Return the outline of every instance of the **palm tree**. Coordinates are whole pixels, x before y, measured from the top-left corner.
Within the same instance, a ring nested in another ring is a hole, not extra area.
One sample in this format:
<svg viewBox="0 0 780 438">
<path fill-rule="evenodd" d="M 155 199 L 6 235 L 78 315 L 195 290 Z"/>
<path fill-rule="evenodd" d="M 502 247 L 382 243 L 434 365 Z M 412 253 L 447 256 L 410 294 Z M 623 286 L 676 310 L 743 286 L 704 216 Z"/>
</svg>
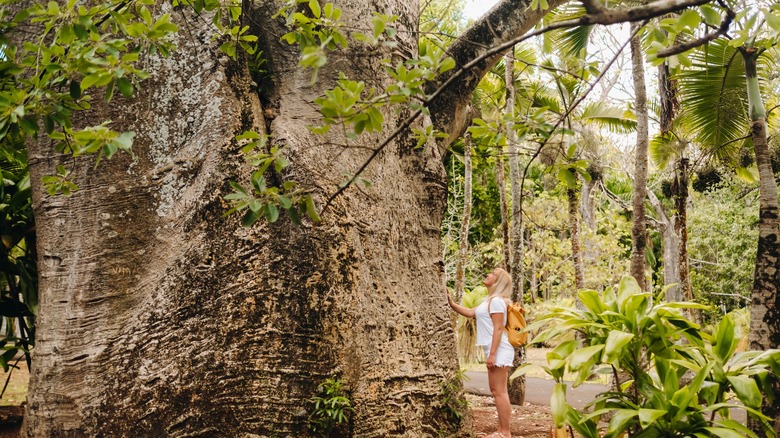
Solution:
<svg viewBox="0 0 780 438">
<path fill-rule="evenodd" d="M 751 305 L 750 348 L 756 350 L 763 350 L 780 346 L 780 320 L 777 316 L 777 298 L 780 285 L 780 220 L 778 216 L 778 195 L 775 177 L 772 171 L 766 133 L 766 113 L 762 100 L 761 82 L 759 72 L 768 70 L 762 63 L 768 62 L 768 57 L 762 57 L 767 48 L 756 45 L 755 32 L 741 47 L 733 48 L 727 41 L 719 40 L 712 43 L 704 50 L 696 50 L 689 57 L 694 66 L 680 74 L 684 117 L 691 128 L 697 135 L 697 140 L 708 147 L 717 156 L 725 157 L 741 145 L 753 149 L 759 177 L 760 201 L 758 246 Z M 776 398 L 771 406 L 765 406 L 765 414 L 777 419 L 780 412 L 780 399 Z M 775 420 L 775 430 L 780 432 L 780 420 Z"/>
</svg>

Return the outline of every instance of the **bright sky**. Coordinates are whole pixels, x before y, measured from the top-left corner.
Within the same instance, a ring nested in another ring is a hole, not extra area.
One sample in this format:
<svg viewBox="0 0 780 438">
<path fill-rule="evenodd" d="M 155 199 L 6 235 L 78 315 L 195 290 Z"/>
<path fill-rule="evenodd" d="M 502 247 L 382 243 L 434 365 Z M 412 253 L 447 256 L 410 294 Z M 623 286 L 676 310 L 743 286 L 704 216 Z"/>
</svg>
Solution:
<svg viewBox="0 0 780 438">
<path fill-rule="evenodd" d="M 464 13 L 464 17 L 475 19 L 479 17 L 487 11 L 499 1 L 497 0 L 466 0 L 465 4 Z"/>
</svg>

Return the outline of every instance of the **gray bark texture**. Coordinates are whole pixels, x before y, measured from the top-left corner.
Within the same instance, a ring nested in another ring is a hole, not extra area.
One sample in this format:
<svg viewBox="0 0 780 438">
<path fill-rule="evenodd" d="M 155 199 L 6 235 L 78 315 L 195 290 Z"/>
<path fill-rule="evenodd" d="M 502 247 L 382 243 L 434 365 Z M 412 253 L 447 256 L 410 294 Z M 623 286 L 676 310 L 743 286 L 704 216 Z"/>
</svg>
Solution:
<svg viewBox="0 0 780 438">
<path fill-rule="evenodd" d="M 569 188 L 567 191 L 569 226 L 572 254 L 575 277 L 575 299 L 579 305 L 581 304 L 576 297 L 576 292 L 585 288 L 585 279 L 583 258 L 580 231 L 579 202 L 580 202 L 578 188 Z"/>
<path fill-rule="evenodd" d="M 24 434 L 29 437 L 138 436 L 204 437 L 307 436 L 306 422 L 318 384 L 328 377 L 344 379 L 356 412 L 344 435 L 368 437 L 455 435 L 463 425 L 449 420 L 440 384 L 457 373 L 455 340 L 449 310 L 439 284 L 441 261 L 439 229 L 446 200 L 446 180 L 437 147 L 416 149 L 411 135 L 404 135 L 381 153 L 365 175 L 374 186 L 346 191 L 320 223 L 294 227 L 287 218 L 242 229 L 238 216 L 224 217 L 229 180 L 246 182 L 252 171 L 242 162 L 234 136 L 250 128 L 269 133 L 274 144 L 285 145 L 291 165 L 286 176 L 313 190 L 320 197 L 333 192 L 346 172 L 361 164 L 380 135 L 361 139 L 354 148 L 337 147 L 344 139 L 315 137 L 305 126 L 319 122 L 311 101 L 342 72 L 380 87 L 378 60 L 389 53 L 336 53 L 312 86 L 310 72 L 298 68 L 295 51 L 278 39 L 285 32 L 271 16 L 279 4 L 265 0 L 256 4 L 255 20 L 273 82 L 258 84 L 266 94 L 263 106 L 245 65 L 231 61 L 218 51 L 207 21 L 173 14 L 182 27 L 177 50 L 170 59 L 152 58 L 145 67 L 152 75 L 136 98 L 94 109 L 93 120 L 112 119 L 114 128 L 136 131 L 134 156 L 121 155 L 94 168 L 94 159 L 75 159 L 75 179 L 81 189 L 70 198 L 48 196 L 38 182 L 60 163 L 73 163 L 42 142 L 30 148 L 40 267 L 40 314 Z M 347 0 L 339 2 L 349 26 L 369 22 L 372 9 L 398 15 L 402 47 L 414 54 L 417 2 Z M 401 117 L 388 111 L 385 130 L 392 130 Z"/>
<path fill-rule="evenodd" d="M 467 131 L 464 137 L 464 203 L 463 214 L 461 218 L 461 225 L 459 243 L 458 258 L 456 267 L 455 290 L 455 301 L 460 302 L 465 291 L 465 273 L 469 249 L 469 227 L 471 218 L 472 206 L 472 179 L 473 175 L 472 164 L 472 144 L 473 142 L 471 134 Z"/>
<path fill-rule="evenodd" d="M 674 285 L 667 290 L 665 297 L 667 302 L 677 302 L 682 301 L 681 289 L 679 286 L 680 281 L 678 260 L 679 250 L 679 241 L 675 232 L 674 220 L 674 216 L 669 217 L 660 201 L 652 190 L 648 190 L 647 194 L 651 205 L 655 211 L 658 218 L 658 228 L 662 238 L 664 275 L 664 286 Z"/>
<path fill-rule="evenodd" d="M 631 41 L 632 70 L 635 93 L 635 109 L 637 120 L 637 140 L 635 154 L 635 164 L 632 225 L 632 248 L 630 273 L 636 280 L 642 290 L 647 290 L 645 269 L 646 231 L 646 213 L 645 202 L 647 190 L 648 139 L 648 119 L 646 101 L 645 77 L 643 63 L 643 57 L 639 36 L 635 36 Z M 632 22 L 631 28 L 632 32 L 640 25 Z"/>
</svg>

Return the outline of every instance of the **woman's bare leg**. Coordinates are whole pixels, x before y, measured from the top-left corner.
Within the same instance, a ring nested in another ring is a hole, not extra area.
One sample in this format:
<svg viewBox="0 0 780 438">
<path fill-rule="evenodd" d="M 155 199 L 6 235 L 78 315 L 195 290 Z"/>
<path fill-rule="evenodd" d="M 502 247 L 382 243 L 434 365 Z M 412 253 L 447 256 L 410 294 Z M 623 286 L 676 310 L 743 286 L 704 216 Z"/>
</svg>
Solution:
<svg viewBox="0 0 780 438">
<path fill-rule="evenodd" d="M 498 416 L 498 431 L 502 437 L 510 438 L 511 434 L 510 423 L 511 407 L 508 395 L 508 387 L 507 380 L 509 367 L 493 367 L 488 369 L 488 379 L 491 392 L 494 398 Z"/>
</svg>

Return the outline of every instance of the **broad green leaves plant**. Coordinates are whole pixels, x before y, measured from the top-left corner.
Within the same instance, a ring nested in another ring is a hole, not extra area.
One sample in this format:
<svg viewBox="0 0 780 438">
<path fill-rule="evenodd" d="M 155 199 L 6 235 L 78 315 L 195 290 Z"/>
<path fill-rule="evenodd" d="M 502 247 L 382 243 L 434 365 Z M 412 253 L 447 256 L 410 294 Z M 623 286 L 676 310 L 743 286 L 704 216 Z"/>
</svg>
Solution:
<svg viewBox="0 0 780 438">
<path fill-rule="evenodd" d="M 538 318 L 528 329 L 546 327 L 532 342 L 543 342 L 572 331 L 580 332 L 580 339 L 562 343 L 548 355 L 545 371 L 558 381 L 551 403 L 553 417 L 558 427 L 568 424 L 585 437 L 600 437 L 597 425 L 602 418 L 610 418 L 605 437 L 616 438 L 626 434 L 632 437 L 690 436 L 702 437 L 757 436 L 743 425 L 730 419 L 729 409 L 743 409 L 752 418 L 761 424 L 767 436 L 775 436 L 770 424 L 771 419 L 761 413 L 762 396 L 773 397 L 770 384 L 771 374 L 780 375 L 780 350 L 735 352 L 740 338 L 730 317 L 724 317 L 712 333 L 706 333 L 697 325 L 684 318 L 679 309 L 705 307 L 692 303 L 656 303 L 650 293 L 642 293 L 633 277 L 624 277 L 616 291 L 609 289 L 603 292 L 584 290 L 577 294 L 585 309 L 560 308 Z M 575 387 L 595 373 L 607 373 L 613 375 L 615 390 L 601 393 L 592 404 L 590 412 L 579 412 L 565 401 L 566 386 L 562 382 L 563 374 L 576 372 Z M 526 368 L 518 370 L 517 375 L 524 373 Z"/>
<path fill-rule="evenodd" d="M 35 319 L 37 312 L 37 272 L 34 248 L 34 224 L 29 174 L 24 146 L 19 136 L 13 137 L 6 136 L 0 143 L 0 234 L 0 318 L 0 327 L 2 331 L 0 339 L 0 366 L 7 373 L 9 378 L 19 359 L 13 360 L 20 354 L 30 366 L 30 350 L 35 344 Z"/>
</svg>

